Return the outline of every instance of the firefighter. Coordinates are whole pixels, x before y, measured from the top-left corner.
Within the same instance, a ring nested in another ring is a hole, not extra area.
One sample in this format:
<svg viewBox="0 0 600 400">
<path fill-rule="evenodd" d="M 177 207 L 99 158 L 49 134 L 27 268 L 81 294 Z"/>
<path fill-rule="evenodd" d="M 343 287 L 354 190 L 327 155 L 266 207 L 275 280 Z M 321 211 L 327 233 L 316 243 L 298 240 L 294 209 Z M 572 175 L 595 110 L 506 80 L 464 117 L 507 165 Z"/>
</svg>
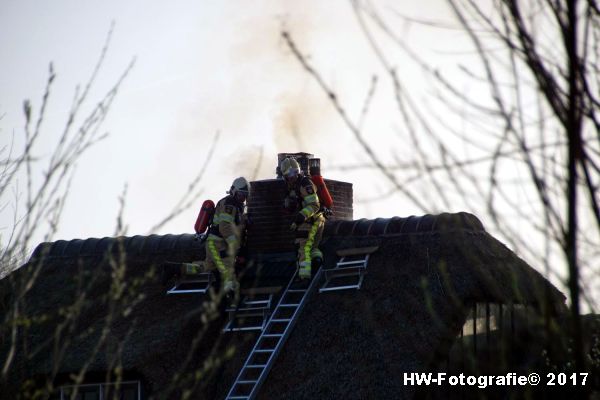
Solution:
<svg viewBox="0 0 600 400">
<path fill-rule="evenodd" d="M 322 263 L 323 256 L 318 246 L 321 239 L 324 226 L 324 218 L 320 205 L 316 187 L 311 178 L 303 174 L 296 159 L 292 158 L 285 158 L 281 163 L 280 169 L 287 185 L 287 193 L 284 206 L 288 211 L 297 212 L 289 229 L 296 232 L 295 242 L 298 247 L 297 261 L 298 265 L 298 277 L 302 280 L 310 280 L 312 272 L 317 270 Z"/>
<path fill-rule="evenodd" d="M 216 204 L 212 225 L 209 229 L 206 244 L 206 265 L 208 270 L 217 269 L 221 276 L 221 284 L 225 293 L 238 292 L 239 286 L 235 274 L 235 264 L 236 256 L 240 247 L 242 236 L 244 234 L 247 217 L 245 213 L 245 205 L 250 189 L 250 184 L 243 176 L 234 180 L 227 195 Z"/>
</svg>

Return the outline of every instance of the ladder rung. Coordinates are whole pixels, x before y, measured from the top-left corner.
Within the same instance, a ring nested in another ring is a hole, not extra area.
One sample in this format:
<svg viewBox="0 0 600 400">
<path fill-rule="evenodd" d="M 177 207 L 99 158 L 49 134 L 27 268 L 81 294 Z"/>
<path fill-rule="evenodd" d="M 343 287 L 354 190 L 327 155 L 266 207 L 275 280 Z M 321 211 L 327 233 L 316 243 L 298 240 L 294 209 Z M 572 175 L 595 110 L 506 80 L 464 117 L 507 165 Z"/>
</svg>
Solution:
<svg viewBox="0 0 600 400">
<path fill-rule="evenodd" d="M 178 294 L 197 293 L 206 293 L 208 289 L 190 289 L 184 290 L 172 289 L 168 291 L 167 294 Z"/>
<path fill-rule="evenodd" d="M 252 318 L 256 319 L 259 318 L 263 318 L 264 321 L 265 317 L 269 318 L 268 317 L 268 315 L 264 315 L 267 313 L 265 312 L 254 311 L 252 312 L 240 312 L 234 313 L 233 311 L 229 311 L 231 318 L 231 314 L 235 314 L 235 320 L 249 320 Z M 231 322 L 233 323 L 234 321 L 232 318 Z"/>
<path fill-rule="evenodd" d="M 268 365 L 266 364 L 253 364 L 249 365 L 246 365 L 246 368 L 264 368 Z"/>
<path fill-rule="evenodd" d="M 346 272 L 344 273 L 338 273 L 326 274 L 327 278 L 327 281 L 334 280 L 332 279 L 337 279 L 347 277 L 360 277 L 364 275 L 364 273 L 360 272 Z"/>
<path fill-rule="evenodd" d="M 245 364 L 240 371 L 226 398 L 227 399 L 249 399 L 254 397 L 256 390 L 259 390 L 261 385 L 272 366 L 276 358 L 277 352 L 281 349 L 288 334 L 298 316 L 300 309 L 305 303 L 309 291 L 314 289 L 323 271 L 321 268 L 315 277 L 310 283 L 308 287 L 300 289 L 291 289 L 294 277 L 292 277 L 288 286 L 276 305 L 275 312 L 278 310 L 282 311 L 279 307 L 288 309 L 292 308 L 291 317 L 287 318 L 271 318 L 267 322 L 253 349 L 248 356 L 246 362 L 254 362 L 257 364 Z M 253 384 L 251 392 L 246 396 L 232 396 L 236 391 L 236 385 L 241 385 L 243 384 Z M 242 380 L 246 369 L 257 369 L 260 374 L 256 381 L 252 380 Z M 272 343 L 259 341 L 268 338 L 276 339 L 274 348 Z M 266 361 L 260 359 L 256 356 L 259 354 L 268 354 Z M 289 294 L 295 294 L 297 298 L 284 298 Z M 278 323 L 284 324 L 283 327 L 273 325 Z M 277 332 L 282 330 L 282 333 L 265 333 L 268 332 Z M 257 348 L 262 346 L 267 344 L 266 348 Z M 263 361 L 265 364 L 258 364 Z"/>
<path fill-rule="evenodd" d="M 236 312 L 252 311 L 267 310 L 270 308 L 266 307 L 240 307 L 236 308 L 229 308 L 225 311 L 229 312 L 238 311 Z"/>
<path fill-rule="evenodd" d="M 324 287 L 319 289 L 319 292 L 334 291 L 338 290 L 355 289 L 359 289 L 360 287 L 360 285 L 356 284 L 358 285 L 335 286 L 331 287 Z"/>
<path fill-rule="evenodd" d="M 347 267 L 335 268 L 324 270 L 325 273 L 328 274 L 335 272 L 352 271 L 360 272 L 362 270 L 366 270 L 366 267 L 363 265 L 359 266 Z"/>
<path fill-rule="evenodd" d="M 199 283 L 206 284 L 211 282 L 211 279 L 181 279 L 177 284 L 177 285 L 186 284 L 190 284 Z"/>
<path fill-rule="evenodd" d="M 242 331 L 263 330 L 264 328 L 264 324 L 256 325 L 257 324 L 251 325 L 252 324 L 244 325 L 236 325 L 235 321 L 233 320 L 229 321 L 223 329 L 223 332 L 235 332 Z"/>
<path fill-rule="evenodd" d="M 362 259 L 364 260 L 360 260 L 348 261 L 340 262 L 336 263 L 337 266 L 344 265 L 354 265 L 352 264 L 359 265 L 366 265 L 366 260 Z"/>
<path fill-rule="evenodd" d="M 336 251 L 336 255 L 343 258 L 347 257 L 358 256 L 363 256 L 367 257 L 379 249 L 379 246 L 368 246 L 366 247 L 341 249 Z"/>
<path fill-rule="evenodd" d="M 232 328 L 224 329 L 224 332 L 244 332 L 251 331 L 262 330 L 262 326 L 248 326 L 250 327 L 236 328 Z"/>
<path fill-rule="evenodd" d="M 247 301 L 249 300 L 244 300 L 243 303 L 247 305 L 256 305 L 260 304 L 267 305 L 272 301 L 270 300 L 255 300 Z"/>
</svg>

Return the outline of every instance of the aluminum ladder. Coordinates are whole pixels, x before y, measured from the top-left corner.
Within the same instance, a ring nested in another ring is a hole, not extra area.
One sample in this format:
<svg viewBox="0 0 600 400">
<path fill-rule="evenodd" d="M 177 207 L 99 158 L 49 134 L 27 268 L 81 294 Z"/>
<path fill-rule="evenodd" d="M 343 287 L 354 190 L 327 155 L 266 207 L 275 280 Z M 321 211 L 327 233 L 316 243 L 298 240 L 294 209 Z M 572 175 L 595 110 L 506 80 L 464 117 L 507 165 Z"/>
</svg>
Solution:
<svg viewBox="0 0 600 400">
<path fill-rule="evenodd" d="M 171 288 L 165 292 L 169 295 L 174 294 L 182 294 L 199 293 L 203 294 L 207 292 L 215 280 L 214 272 L 208 271 L 207 272 L 187 273 L 183 272 L 179 273 L 176 280 Z M 166 265 L 177 266 L 181 266 L 181 268 L 190 269 L 201 269 L 203 264 L 193 263 L 181 263 L 167 262 Z"/>
<path fill-rule="evenodd" d="M 324 269 L 320 268 L 308 286 L 303 288 L 295 282 L 297 271 L 293 276 L 281 297 L 266 326 L 257 340 L 226 397 L 226 400 L 250 400 L 255 399 L 259 390 L 291 332 L 311 292 L 316 286 Z"/>
<path fill-rule="evenodd" d="M 223 329 L 224 332 L 264 330 L 271 314 L 271 307 L 273 300 L 273 294 L 259 295 L 245 297 L 238 306 L 232 306 L 226 309 L 229 315 L 229 321 Z"/>
<path fill-rule="evenodd" d="M 334 268 L 324 269 L 325 281 L 319 291 L 319 293 L 341 290 L 354 289 L 360 289 L 362 285 L 367 268 L 369 260 L 371 254 L 378 250 L 379 246 L 369 246 L 371 247 L 354 248 L 339 250 L 336 253 L 338 257 L 341 257 Z"/>
</svg>

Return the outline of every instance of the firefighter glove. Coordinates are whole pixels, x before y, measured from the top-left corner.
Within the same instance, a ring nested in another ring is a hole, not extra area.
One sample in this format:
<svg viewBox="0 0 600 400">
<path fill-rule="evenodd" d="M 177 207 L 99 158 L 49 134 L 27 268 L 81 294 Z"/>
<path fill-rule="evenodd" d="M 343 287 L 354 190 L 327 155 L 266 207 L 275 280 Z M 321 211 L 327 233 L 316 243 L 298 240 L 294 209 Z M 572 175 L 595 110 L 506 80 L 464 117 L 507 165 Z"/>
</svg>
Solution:
<svg viewBox="0 0 600 400">
<path fill-rule="evenodd" d="M 225 279 L 224 285 L 223 287 L 225 292 L 230 292 L 237 291 L 239 286 L 237 282 L 235 280 L 227 279 L 226 281 Z"/>
</svg>

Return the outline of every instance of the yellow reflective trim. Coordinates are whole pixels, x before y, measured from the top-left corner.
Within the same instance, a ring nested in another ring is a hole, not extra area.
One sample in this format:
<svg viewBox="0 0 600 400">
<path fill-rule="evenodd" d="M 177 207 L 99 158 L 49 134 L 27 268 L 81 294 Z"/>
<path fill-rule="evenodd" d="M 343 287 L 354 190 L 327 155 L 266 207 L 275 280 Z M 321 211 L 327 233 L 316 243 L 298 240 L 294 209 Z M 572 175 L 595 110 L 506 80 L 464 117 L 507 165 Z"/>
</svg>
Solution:
<svg viewBox="0 0 600 400">
<path fill-rule="evenodd" d="M 185 274 L 190 274 L 188 275 L 197 274 L 201 272 L 201 268 L 200 265 L 192 263 L 184 263 L 183 265 L 185 268 Z"/>
<path fill-rule="evenodd" d="M 300 212 L 301 213 L 307 218 L 311 216 L 312 212 L 312 210 L 310 208 L 306 207 L 307 208 L 303 208 Z"/>
<path fill-rule="evenodd" d="M 226 238 L 227 243 L 232 243 L 237 241 L 237 237 L 234 235 L 230 235 L 230 236 Z"/>
<path fill-rule="evenodd" d="M 305 261 L 301 264 L 304 264 L 304 269 L 311 272 L 311 252 L 315 237 L 318 229 L 319 222 L 318 220 L 313 223 L 310 229 L 307 241 L 304 247 L 305 257 Z"/>
<path fill-rule="evenodd" d="M 303 199 L 305 203 L 316 203 L 317 199 L 317 195 L 316 194 L 312 194 L 304 197 L 304 199 Z"/>
<path fill-rule="evenodd" d="M 209 236 L 208 241 L 208 247 L 211 254 L 213 258 L 214 259 L 218 269 L 222 275 L 225 280 L 230 279 L 230 272 L 225 266 L 215 246 L 213 238 Z"/>
<path fill-rule="evenodd" d="M 221 222 L 228 222 L 232 223 L 234 222 L 234 218 L 232 215 L 225 213 L 221 213 L 219 216 Z"/>
</svg>

